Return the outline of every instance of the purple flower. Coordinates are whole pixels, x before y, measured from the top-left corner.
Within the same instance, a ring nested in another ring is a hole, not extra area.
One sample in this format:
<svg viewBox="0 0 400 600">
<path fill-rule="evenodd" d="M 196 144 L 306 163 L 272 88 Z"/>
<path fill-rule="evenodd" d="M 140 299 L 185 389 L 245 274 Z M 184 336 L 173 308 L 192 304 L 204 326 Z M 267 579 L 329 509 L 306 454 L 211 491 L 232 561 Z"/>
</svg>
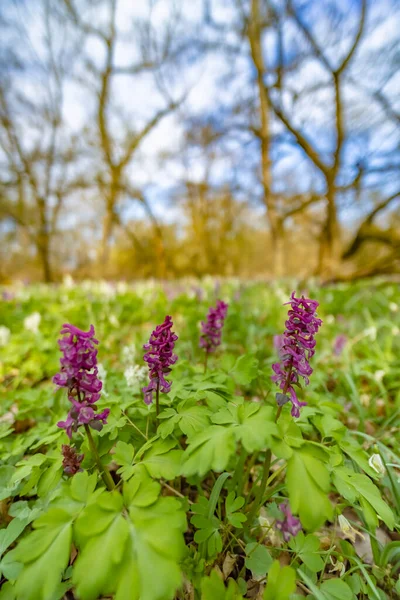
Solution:
<svg viewBox="0 0 400 600">
<path fill-rule="evenodd" d="M 214 352 L 216 348 L 220 345 L 221 341 L 222 330 L 227 313 L 228 305 L 222 301 L 218 300 L 215 308 L 211 307 L 209 310 L 206 321 L 202 321 L 201 326 L 201 332 L 199 345 L 208 353 Z"/>
<path fill-rule="evenodd" d="M 8 301 L 12 301 L 15 297 L 15 295 L 13 293 L 6 290 L 2 292 L 2 299 L 7 302 Z"/>
<path fill-rule="evenodd" d="M 67 445 L 62 445 L 62 450 L 63 460 L 62 464 L 64 471 L 67 475 L 73 475 L 80 471 L 82 471 L 81 467 L 81 463 L 84 457 L 84 454 L 78 454 L 75 448 L 71 446 Z"/>
<path fill-rule="evenodd" d="M 275 373 L 271 378 L 278 385 L 285 395 L 288 391 L 292 405 L 291 413 L 293 417 L 300 417 L 300 412 L 299 408 L 307 404 L 298 400 L 294 386 L 300 386 L 300 376 L 308 386 L 309 378 L 313 370 L 308 361 L 314 355 L 316 342 L 314 336 L 323 322 L 316 316 L 316 310 L 319 304 L 315 301 L 304 297 L 296 298 L 293 291 L 290 303 L 291 308 L 288 312 L 288 318 L 285 324 L 286 329 L 283 335 L 283 343 L 280 352 L 281 363 L 273 363 L 272 368 Z"/>
<path fill-rule="evenodd" d="M 148 386 L 142 388 L 144 395 L 144 402 L 149 405 L 153 400 L 153 391 L 159 390 L 164 393 L 169 393 L 172 383 L 165 380 L 165 375 L 171 371 L 170 367 L 177 361 L 178 357 L 173 352 L 176 340 L 179 338 L 172 330 L 173 324 L 171 316 L 166 316 L 164 322 L 153 331 L 150 337 L 149 342 L 142 347 L 147 351 L 142 358 L 148 363 L 150 381 Z"/>
<path fill-rule="evenodd" d="M 340 334 L 335 338 L 333 346 L 333 351 L 336 356 L 340 356 L 342 353 L 346 345 L 348 340 L 347 336 L 343 334 Z"/>
<path fill-rule="evenodd" d="M 284 336 L 282 335 L 274 335 L 273 338 L 273 345 L 275 350 L 280 358 L 281 358 L 282 349 L 284 345 L 285 341 Z"/>
<path fill-rule="evenodd" d="M 282 532 L 283 538 L 285 542 L 289 541 L 291 537 L 294 537 L 301 531 L 302 527 L 299 519 L 293 516 L 290 507 L 288 503 L 281 503 L 279 506 L 279 510 L 283 513 L 284 519 L 276 521 L 276 528 Z"/>
<path fill-rule="evenodd" d="M 64 324 L 61 330 L 62 337 L 58 342 L 63 355 L 60 361 L 61 368 L 59 373 L 53 377 L 53 383 L 68 390 L 68 398 L 72 405 L 65 421 L 57 422 L 58 426 L 65 429 L 68 436 L 72 438 L 72 432 L 77 430 L 80 425 L 88 425 L 97 430 L 101 430 L 103 424 L 105 424 L 110 410 L 105 408 L 101 413 L 96 413 L 97 408 L 95 404 L 100 397 L 102 383 L 98 377 L 97 360 L 97 350 L 94 346 L 99 343 L 94 337 L 95 332 L 92 324 L 89 331 L 85 332 L 70 324 Z"/>
</svg>

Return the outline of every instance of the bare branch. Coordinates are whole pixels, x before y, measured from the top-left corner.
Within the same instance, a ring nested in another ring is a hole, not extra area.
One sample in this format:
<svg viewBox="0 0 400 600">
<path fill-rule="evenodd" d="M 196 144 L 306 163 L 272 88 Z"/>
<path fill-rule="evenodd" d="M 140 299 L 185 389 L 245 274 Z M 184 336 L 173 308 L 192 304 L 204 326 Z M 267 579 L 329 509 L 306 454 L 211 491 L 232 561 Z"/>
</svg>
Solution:
<svg viewBox="0 0 400 600">
<path fill-rule="evenodd" d="M 292 0 L 288 0 L 288 13 L 292 16 L 299 27 L 310 44 L 315 54 L 321 61 L 330 73 L 332 73 L 333 69 L 329 61 L 316 41 L 307 25 L 304 23 L 294 8 Z"/>
<path fill-rule="evenodd" d="M 335 71 L 338 75 L 342 73 L 346 68 L 350 62 L 361 40 L 365 28 L 367 7 L 367 0 L 361 0 L 361 12 L 359 22 L 358 30 L 353 43 L 348 53 L 344 59 L 339 67 Z"/>
</svg>

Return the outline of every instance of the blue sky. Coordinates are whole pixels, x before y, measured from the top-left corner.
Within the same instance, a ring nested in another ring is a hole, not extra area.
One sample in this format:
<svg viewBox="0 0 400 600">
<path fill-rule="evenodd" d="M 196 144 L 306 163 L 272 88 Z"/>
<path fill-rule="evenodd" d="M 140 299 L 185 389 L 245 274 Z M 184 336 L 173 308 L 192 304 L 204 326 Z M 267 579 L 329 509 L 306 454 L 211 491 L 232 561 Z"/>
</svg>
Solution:
<svg viewBox="0 0 400 600">
<path fill-rule="evenodd" d="M 246 53 L 235 61 L 215 51 L 181 69 L 169 70 L 164 74 L 163 83 L 172 97 L 178 98 L 189 89 L 188 96 L 182 110 L 164 119 L 142 144 L 139 155 L 129 168 L 130 177 L 134 185 L 142 187 L 150 199 L 155 213 L 167 220 L 179 218 L 179 210 L 168 203 L 184 175 L 198 181 L 203 177 L 205 166 L 201 153 L 194 151 L 183 161 L 183 122 L 187 114 L 203 119 L 211 118 L 225 128 L 229 122 L 229 108 L 233 100 L 240 98 L 245 102 L 253 95 L 254 75 Z M 363 83 L 364 90 L 350 84 L 345 87 L 346 106 L 357 134 L 345 144 L 344 151 L 349 167 L 343 174 L 344 179 L 352 176 L 352 163 L 373 151 L 389 151 L 399 143 L 399 129 L 390 125 L 379 125 L 380 109 L 368 99 L 367 90 L 384 82 L 384 92 L 393 99 L 400 88 L 400 74 L 385 82 L 384 68 L 375 68 L 372 58 L 384 45 L 398 40 L 399 23 L 399 5 L 393 0 L 379 0 L 370 3 L 367 32 L 352 70 L 352 76 Z M 290 90 L 284 98 L 286 108 L 293 120 L 329 160 L 334 138 L 330 123 L 333 113 L 332 91 L 327 87 L 328 75 L 314 59 L 293 70 L 287 81 Z M 333 29 L 326 8 L 333 1 L 323 0 L 297 0 L 296 4 L 302 17 L 308 23 L 330 60 L 337 61 L 353 39 L 360 0 L 335 0 L 334 4 L 347 14 L 342 32 Z M 123 118 L 139 126 L 163 105 L 164 100 L 155 85 L 152 75 L 148 73 L 135 78 L 120 76 L 114 79 L 115 133 L 123 132 Z M 257 141 L 244 134 L 232 133 L 226 143 L 233 156 L 226 157 L 223 148 L 217 149 L 211 178 L 218 183 L 238 179 L 248 184 L 250 201 L 263 212 L 253 171 L 259 161 Z M 273 149 L 273 156 L 281 159 L 274 162 L 274 184 L 276 190 L 302 191 L 322 185 L 321 178 L 301 151 L 296 148 L 279 123 L 274 121 L 273 134 L 283 142 Z M 138 60 L 137 46 L 128 35 L 132 22 L 147 18 L 150 3 L 118 0 L 117 25 L 122 40 L 116 47 L 115 62 L 122 67 Z M 42 54 L 44 32 L 38 3 L 15 2 L 9 2 L 10 15 L 21 24 L 22 52 Z M 72 81 L 65 87 L 64 116 L 71 131 L 78 132 L 93 119 L 95 108 L 92 92 L 87 86 Z M 209 40 L 218 40 L 218 34 L 206 32 L 201 24 L 204 4 L 199 0 L 184 0 L 182 7 L 183 20 L 187 21 L 179 33 L 207 34 Z M 171 0 L 158 0 L 152 12 L 152 22 L 155 31 L 161 33 L 170 19 L 174 4 Z M 287 64 L 293 61 L 304 41 L 293 23 L 288 23 L 284 33 Z M 214 20 L 229 26 L 237 18 L 232 3 L 221 0 L 211 2 Z M 25 92 L 34 95 L 40 92 L 40 72 L 22 74 L 20 83 Z M 102 46 L 93 38 L 89 38 L 81 52 L 99 65 L 104 59 Z M 276 36 L 271 32 L 264 40 L 267 63 L 272 67 L 276 59 Z M 139 218 L 144 214 L 136 203 L 125 212 L 126 217 Z M 354 218 L 360 211 L 356 209 L 341 213 L 345 219 Z M 224 39 L 231 43 L 238 41 L 232 33 L 226 33 Z M 159 161 L 161 153 L 173 155 L 169 161 Z M 102 14 L 98 11 L 90 17 L 101 23 Z M 82 66 L 77 62 L 74 76 L 82 74 Z M 372 29 L 372 22 L 378 19 L 381 23 Z M 279 11 L 284 1 L 274 2 Z M 29 144 L 29 130 L 25 138 Z"/>
</svg>

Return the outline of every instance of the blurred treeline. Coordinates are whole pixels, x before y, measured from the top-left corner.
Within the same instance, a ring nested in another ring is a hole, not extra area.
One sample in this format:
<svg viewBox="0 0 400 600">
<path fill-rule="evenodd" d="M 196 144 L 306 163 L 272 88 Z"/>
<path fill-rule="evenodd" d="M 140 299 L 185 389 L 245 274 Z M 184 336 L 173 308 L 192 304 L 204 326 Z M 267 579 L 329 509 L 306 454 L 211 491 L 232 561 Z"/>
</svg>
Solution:
<svg viewBox="0 0 400 600">
<path fill-rule="evenodd" d="M 399 4 L 392 0 L 76 0 L 2 0 L 0 10 L 0 280 L 19 278 L 56 280 L 68 272 L 76 277 L 139 278 L 150 276 L 163 278 L 205 274 L 251 276 L 318 275 L 326 279 L 353 278 L 400 271 L 400 99 Z"/>
</svg>

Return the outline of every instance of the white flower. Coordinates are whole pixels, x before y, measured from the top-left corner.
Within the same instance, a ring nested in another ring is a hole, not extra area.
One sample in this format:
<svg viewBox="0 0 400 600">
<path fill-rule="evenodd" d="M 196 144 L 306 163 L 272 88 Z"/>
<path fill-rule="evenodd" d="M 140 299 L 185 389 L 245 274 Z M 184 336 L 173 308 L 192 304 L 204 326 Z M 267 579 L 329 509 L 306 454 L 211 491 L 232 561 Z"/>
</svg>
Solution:
<svg viewBox="0 0 400 600">
<path fill-rule="evenodd" d="M 134 363 L 136 355 L 136 349 L 134 344 L 129 345 L 125 346 L 122 349 L 122 362 L 127 365 Z"/>
<path fill-rule="evenodd" d="M 330 557 L 330 561 L 334 568 L 330 569 L 331 574 L 332 573 L 338 571 L 336 572 L 340 572 L 340 576 L 341 578 L 344 574 L 346 570 L 344 563 L 338 560 L 335 562 L 331 555 Z"/>
<path fill-rule="evenodd" d="M 360 399 L 361 403 L 364 407 L 369 407 L 371 398 L 369 394 L 368 394 L 365 393 L 360 395 Z"/>
<path fill-rule="evenodd" d="M 381 383 L 383 378 L 385 375 L 385 371 L 383 370 L 376 370 L 374 374 L 374 379 L 379 383 Z"/>
<path fill-rule="evenodd" d="M 384 474 L 385 472 L 385 467 L 383 463 L 380 455 L 375 453 L 369 458 L 368 462 L 370 467 L 375 470 L 378 474 Z"/>
<path fill-rule="evenodd" d="M 127 293 L 128 289 L 128 285 L 126 282 L 122 281 L 120 282 L 118 282 L 116 287 L 117 291 L 117 293 L 123 295 Z"/>
<path fill-rule="evenodd" d="M 105 281 L 100 281 L 98 284 L 98 290 L 102 296 L 106 299 L 111 299 L 115 298 L 116 294 L 116 288 L 109 283 Z"/>
<path fill-rule="evenodd" d="M 30 331 L 36 334 L 38 333 L 41 320 L 41 316 L 39 312 L 35 312 L 25 318 L 24 321 L 24 328 L 28 331 Z"/>
<path fill-rule="evenodd" d="M 115 314 L 111 314 L 109 317 L 109 321 L 111 325 L 117 328 L 118 328 L 120 324 Z"/>
<path fill-rule="evenodd" d="M 98 363 L 97 367 L 98 369 L 98 377 L 102 383 L 103 384 L 101 392 L 104 397 L 108 397 L 108 393 L 105 388 L 105 386 L 107 375 L 107 371 L 102 364 L 103 363 Z"/>
<path fill-rule="evenodd" d="M 131 366 L 124 370 L 124 375 L 127 383 L 129 387 L 135 386 L 135 384 L 139 383 L 145 379 L 147 374 L 147 367 L 141 367 L 138 365 Z"/>
<path fill-rule="evenodd" d="M 6 346 L 8 343 L 11 335 L 11 331 L 5 326 L 0 326 L 0 347 Z"/>
<path fill-rule="evenodd" d="M 70 289 L 74 287 L 74 281 L 71 275 L 70 274 L 66 274 L 63 279 L 63 286 L 67 288 L 68 289 Z"/>
<path fill-rule="evenodd" d="M 325 321 L 326 324 L 334 324 L 335 322 L 335 316 L 330 314 L 326 316 Z"/>
<path fill-rule="evenodd" d="M 357 535 L 364 539 L 364 536 L 359 531 L 352 527 L 352 526 L 347 519 L 343 515 L 339 515 L 338 520 L 340 528 L 343 534 L 348 538 L 354 543 Z"/>
<path fill-rule="evenodd" d="M 371 326 L 371 327 L 364 330 L 364 335 L 365 337 L 369 337 L 372 341 L 375 341 L 377 336 L 377 329 L 375 326 Z"/>
<path fill-rule="evenodd" d="M 390 302 L 389 305 L 390 311 L 395 312 L 397 312 L 399 310 L 399 306 L 395 303 L 394 302 Z"/>
<path fill-rule="evenodd" d="M 397 336 L 400 332 L 400 329 L 396 326 L 394 326 L 391 330 L 391 332 L 393 336 Z"/>
</svg>

